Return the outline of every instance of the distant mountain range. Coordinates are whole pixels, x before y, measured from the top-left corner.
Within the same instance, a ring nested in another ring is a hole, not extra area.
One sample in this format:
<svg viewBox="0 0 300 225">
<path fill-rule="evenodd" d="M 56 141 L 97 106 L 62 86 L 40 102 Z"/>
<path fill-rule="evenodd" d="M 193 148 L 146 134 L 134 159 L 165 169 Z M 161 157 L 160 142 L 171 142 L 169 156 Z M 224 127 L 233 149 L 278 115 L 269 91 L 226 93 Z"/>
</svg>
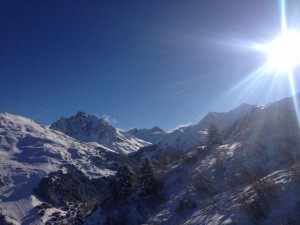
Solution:
<svg viewBox="0 0 300 225">
<path fill-rule="evenodd" d="M 207 114 L 199 123 L 179 128 L 170 133 L 166 132 L 157 126 L 150 129 L 140 129 L 134 128 L 127 131 L 120 131 L 109 124 L 105 119 L 92 115 L 83 112 L 79 112 L 75 115 L 69 118 L 63 117 L 57 121 L 51 124 L 50 128 L 56 130 L 60 131 L 80 141 L 91 143 L 97 143 L 106 147 L 118 153 L 124 154 L 133 153 L 144 147 L 154 145 L 163 151 L 170 151 L 174 152 L 187 150 L 205 142 L 206 130 L 211 123 L 216 124 L 221 130 L 225 130 L 227 128 L 235 121 L 239 119 L 252 110 L 260 107 L 247 104 L 242 104 L 241 106 L 226 113 L 222 112 L 223 113 L 212 112 Z"/>
<path fill-rule="evenodd" d="M 280 221 L 284 224 L 299 224 L 300 184 L 300 125 L 297 113 L 300 109 L 295 103 L 300 101 L 299 93 L 295 98 L 287 98 L 265 106 L 259 106 L 244 104 L 228 112 L 210 112 L 199 123 L 179 128 L 169 133 L 156 126 L 150 129 L 131 129 L 127 131 L 121 131 L 113 127 L 104 119 L 82 112 L 68 118 L 62 117 L 48 128 L 31 119 L 6 113 L 0 113 L 0 224 L 83 224 L 87 225 L 106 224 L 157 224 L 172 225 L 177 223 L 189 225 L 196 224 L 258 224 L 273 225 Z M 159 181 L 155 194 L 148 196 L 139 196 L 140 168 L 139 164 L 144 156 L 149 158 Z M 131 192 L 126 198 L 118 199 L 113 194 L 116 189 L 116 171 L 123 173 L 117 168 L 124 168 L 125 165 L 132 177 L 130 181 Z M 207 127 L 212 123 L 216 125 L 225 138 L 225 144 L 220 146 L 206 146 Z"/>
<path fill-rule="evenodd" d="M 223 132 L 230 127 L 233 123 L 249 113 L 253 110 L 261 108 L 260 106 L 251 105 L 247 104 L 243 104 L 238 107 L 226 113 L 211 112 L 206 115 L 199 123 L 179 128 L 170 133 L 167 133 L 164 138 L 157 142 L 153 145 L 142 148 L 141 150 L 137 152 L 132 154 L 133 157 L 141 158 L 147 156 L 157 157 L 162 154 L 174 154 L 180 152 L 189 150 L 199 145 L 204 145 L 206 141 L 207 129 L 210 124 L 213 123 Z"/>
</svg>

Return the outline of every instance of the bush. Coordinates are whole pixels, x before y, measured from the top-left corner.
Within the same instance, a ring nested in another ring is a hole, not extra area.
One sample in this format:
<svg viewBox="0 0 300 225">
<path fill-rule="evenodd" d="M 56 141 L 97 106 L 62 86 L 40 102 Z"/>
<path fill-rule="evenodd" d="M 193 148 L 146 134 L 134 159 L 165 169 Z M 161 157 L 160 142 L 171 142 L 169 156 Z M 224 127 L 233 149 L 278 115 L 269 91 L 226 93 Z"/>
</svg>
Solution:
<svg viewBox="0 0 300 225">
<path fill-rule="evenodd" d="M 211 181 L 204 172 L 200 171 L 199 171 L 197 175 L 194 177 L 193 181 L 193 185 L 195 188 L 197 190 L 202 194 L 206 196 L 211 196 L 215 193 L 213 185 Z"/>
<path fill-rule="evenodd" d="M 195 201 L 189 196 L 188 197 L 179 199 L 176 204 L 176 207 L 175 212 L 178 213 L 183 213 L 188 209 L 198 208 L 197 207 L 197 205 Z"/>
<path fill-rule="evenodd" d="M 255 199 L 250 199 L 246 200 L 242 203 L 242 207 L 246 212 L 249 215 L 256 220 L 261 220 L 266 219 L 267 215 L 268 207 L 264 204 L 265 203 L 261 201 L 257 198 L 253 198 Z"/>
<path fill-rule="evenodd" d="M 278 185 L 272 180 L 263 179 L 259 179 L 252 185 L 253 193 L 254 197 L 246 196 L 245 196 L 241 199 L 240 200 L 241 206 L 246 212 L 249 215 L 254 219 L 257 220 L 261 220 L 266 219 L 272 204 L 276 199 L 277 197 Z"/>
</svg>

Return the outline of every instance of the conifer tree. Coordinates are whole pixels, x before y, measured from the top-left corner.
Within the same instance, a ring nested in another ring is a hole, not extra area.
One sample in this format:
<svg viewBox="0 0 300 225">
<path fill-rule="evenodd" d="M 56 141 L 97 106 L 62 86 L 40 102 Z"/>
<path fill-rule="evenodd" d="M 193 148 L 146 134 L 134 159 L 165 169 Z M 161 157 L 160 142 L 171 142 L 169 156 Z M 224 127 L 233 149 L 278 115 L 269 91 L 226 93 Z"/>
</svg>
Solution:
<svg viewBox="0 0 300 225">
<path fill-rule="evenodd" d="M 207 144 L 208 146 L 216 144 L 218 145 L 222 145 L 224 142 L 223 137 L 219 131 L 215 124 L 213 124 L 213 123 L 209 125 L 207 139 Z"/>
<path fill-rule="evenodd" d="M 148 158 L 147 157 L 143 159 L 140 165 L 139 172 L 139 193 L 141 196 L 145 196 L 150 194 L 154 192 L 157 186 L 157 179 L 154 172 L 150 162 Z"/>
<path fill-rule="evenodd" d="M 133 179 L 133 175 L 129 168 L 125 165 L 122 165 L 118 167 L 115 177 L 115 186 L 114 190 L 115 196 L 122 199 L 127 197 L 130 193 L 132 188 Z"/>
</svg>

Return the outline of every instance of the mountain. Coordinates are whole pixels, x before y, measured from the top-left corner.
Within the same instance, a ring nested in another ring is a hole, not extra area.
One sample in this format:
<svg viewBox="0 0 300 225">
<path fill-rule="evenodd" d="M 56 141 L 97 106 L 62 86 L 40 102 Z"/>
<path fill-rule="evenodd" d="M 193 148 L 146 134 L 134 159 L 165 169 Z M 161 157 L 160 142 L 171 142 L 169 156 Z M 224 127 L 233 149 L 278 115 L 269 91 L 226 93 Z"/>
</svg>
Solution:
<svg viewBox="0 0 300 225">
<path fill-rule="evenodd" d="M 297 113 L 299 110 L 299 106 L 295 105 L 295 101 L 299 103 L 300 97 L 299 93 L 295 98 L 289 97 L 273 103 L 267 106 L 263 107 L 256 108 L 246 115 L 233 123 L 232 127 L 228 130 L 226 135 L 233 140 L 255 140 L 263 138 L 266 134 L 270 137 L 277 137 L 281 136 L 294 137 L 299 137 L 299 119 Z M 283 134 L 282 130 L 286 130 Z"/>
<path fill-rule="evenodd" d="M 300 129 L 298 113 L 300 109 L 296 103 L 300 101 L 300 94 L 293 98 L 287 98 L 265 106 L 243 105 L 226 113 L 210 113 L 197 124 L 176 129 L 175 134 L 188 133 L 194 135 L 192 129 L 205 138 L 207 126 L 213 122 L 223 131 L 226 144 L 207 146 L 204 143 L 187 148 L 191 144 L 186 139 L 186 145 L 174 145 L 175 152 L 170 148 L 159 148 L 158 144 L 149 146 L 132 154 L 144 154 L 148 156 L 159 156 L 152 160 L 145 159 L 139 162 L 128 155 L 118 154 L 103 146 L 81 142 L 61 132 L 46 127 L 31 119 L 0 112 L 0 224 L 68 224 L 93 225 L 122 224 L 126 225 L 155 224 L 168 225 L 177 224 L 194 225 L 203 224 L 214 225 L 243 224 L 247 225 L 256 224 L 268 225 L 279 224 L 300 224 L 299 210 L 300 206 Z M 141 187 L 148 188 L 146 194 L 141 194 Z M 180 137 L 189 138 L 187 134 Z M 84 113 L 83 117 L 90 117 Z"/>
<path fill-rule="evenodd" d="M 105 119 L 92 115 L 82 112 L 78 112 L 77 114 L 69 118 L 63 117 L 57 121 L 51 124 L 50 128 L 54 130 L 60 131 L 78 140 L 85 142 L 95 142 L 113 150 L 118 153 L 125 154 L 136 151 L 140 148 L 146 146 L 150 145 L 150 143 L 139 139 L 127 133 L 122 132 L 111 126 Z"/>
<path fill-rule="evenodd" d="M 60 132 L 46 127 L 33 120 L 21 116 L 17 116 L 6 113 L 0 113 L 0 209 L 1 215 L 9 215 L 10 221 L 16 224 L 44 224 L 49 220 L 50 215 L 46 214 L 42 217 L 38 214 L 38 210 L 34 208 L 42 203 L 40 199 L 48 199 L 47 196 L 51 198 L 52 202 L 56 202 L 63 197 L 70 193 L 70 199 L 78 200 L 82 198 L 83 193 L 88 193 L 92 192 L 95 181 L 101 189 L 97 189 L 105 194 L 106 181 L 102 179 L 110 176 L 114 174 L 119 164 L 124 164 L 133 167 L 135 163 L 131 160 L 120 155 L 105 147 L 96 147 L 87 143 L 80 142 L 75 139 Z M 59 212 L 66 214 L 58 208 L 52 207 L 48 213 Z M 44 180 L 45 186 L 40 187 L 40 182 Z M 37 189 L 40 195 L 35 194 L 34 189 Z M 76 191 L 75 187 L 82 187 Z M 85 201 L 89 201 L 88 196 Z M 73 178 L 76 183 L 72 182 Z"/>
<path fill-rule="evenodd" d="M 213 121 L 217 124 L 229 124 L 223 128 L 227 144 L 219 146 L 198 146 L 185 151 L 179 151 L 164 157 L 158 157 L 153 163 L 162 184 L 153 195 L 144 198 L 138 197 L 135 192 L 124 201 L 110 208 L 100 208 L 87 219 L 86 224 L 91 225 L 112 223 L 117 224 L 159 224 L 166 225 L 177 224 L 194 225 L 203 224 L 214 225 L 243 224 L 247 225 L 258 224 L 266 225 L 281 224 L 300 224 L 299 210 L 300 204 L 300 127 L 297 112 L 300 108 L 294 104 L 293 98 L 287 98 L 264 107 L 254 107 L 248 112 L 244 111 L 239 119 L 235 120 L 231 119 L 232 124 L 221 122 L 220 118 L 231 118 L 237 110 L 230 111 L 229 115 L 211 113 L 199 123 L 206 124 Z M 299 94 L 296 101 L 300 100 Z"/>
<path fill-rule="evenodd" d="M 142 148 L 141 151 L 131 154 L 132 157 L 140 158 L 146 156 L 151 156 L 156 157 L 162 154 L 175 154 L 182 151 L 186 151 L 199 145 L 205 144 L 207 131 L 208 126 L 213 123 L 223 132 L 227 129 L 237 120 L 241 118 L 256 108 L 261 108 L 258 106 L 252 105 L 244 103 L 238 107 L 226 113 L 222 112 L 211 112 L 206 115 L 199 123 L 187 126 L 181 127 L 176 129 L 172 132 L 165 135 L 163 139 L 153 145 Z"/>
<path fill-rule="evenodd" d="M 136 137 L 147 142 L 149 142 L 153 144 L 158 142 L 164 138 L 167 133 L 164 130 L 157 126 L 152 127 L 154 128 L 148 129 L 140 129 L 134 128 L 127 131 L 125 132 Z"/>
</svg>

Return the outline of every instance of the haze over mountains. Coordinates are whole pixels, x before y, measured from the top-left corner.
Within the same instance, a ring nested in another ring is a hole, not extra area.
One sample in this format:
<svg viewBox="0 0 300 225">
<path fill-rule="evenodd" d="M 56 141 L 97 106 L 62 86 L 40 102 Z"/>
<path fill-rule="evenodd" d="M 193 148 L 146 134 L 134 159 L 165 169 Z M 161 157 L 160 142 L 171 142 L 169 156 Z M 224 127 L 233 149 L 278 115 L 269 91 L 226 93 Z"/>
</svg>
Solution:
<svg viewBox="0 0 300 225">
<path fill-rule="evenodd" d="M 161 148 L 172 149 L 172 151 L 181 150 L 187 150 L 200 144 L 205 142 L 206 130 L 211 123 L 215 124 L 222 130 L 224 130 L 230 126 L 234 121 L 239 119 L 246 114 L 258 106 L 250 105 L 245 103 L 240 106 L 226 113 L 222 112 L 223 113 L 212 112 L 206 115 L 199 123 L 179 128 L 173 131 L 168 133 L 157 126 L 150 129 L 140 129 L 134 128 L 127 131 L 120 131 L 112 126 L 103 118 L 99 118 L 94 115 L 90 115 L 84 112 L 79 112 L 75 115 L 69 118 L 63 117 L 50 125 L 51 129 L 57 130 L 62 132 L 69 136 L 81 141 L 91 143 L 95 142 L 113 150 L 118 153 L 127 154 L 139 150 L 140 148 L 155 144 Z"/>
<path fill-rule="evenodd" d="M 293 98 L 287 98 L 266 106 L 257 106 L 244 104 L 226 113 L 209 113 L 199 123 L 177 129 L 168 133 L 157 127 L 149 129 L 134 129 L 124 132 L 113 127 L 102 118 L 80 112 L 69 118 L 62 117 L 48 128 L 31 119 L 0 112 L 0 207 L 7 223 L 25 224 L 159 224 L 275 224 L 280 221 L 284 224 L 299 224 L 300 186 L 300 130 Z M 144 157 L 149 157 L 157 183 L 154 190 L 146 195 L 140 195 L 141 167 Z M 225 145 L 206 146 L 208 127 L 212 122 L 216 125 L 225 138 Z M 128 168 L 130 178 L 126 186 L 122 186 L 121 191 L 127 190 L 126 195 L 118 195 L 117 190 L 121 166 Z M 300 101 L 299 93 L 296 97 Z M 0 221 L 5 221 L 1 216 Z"/>
</svg>

